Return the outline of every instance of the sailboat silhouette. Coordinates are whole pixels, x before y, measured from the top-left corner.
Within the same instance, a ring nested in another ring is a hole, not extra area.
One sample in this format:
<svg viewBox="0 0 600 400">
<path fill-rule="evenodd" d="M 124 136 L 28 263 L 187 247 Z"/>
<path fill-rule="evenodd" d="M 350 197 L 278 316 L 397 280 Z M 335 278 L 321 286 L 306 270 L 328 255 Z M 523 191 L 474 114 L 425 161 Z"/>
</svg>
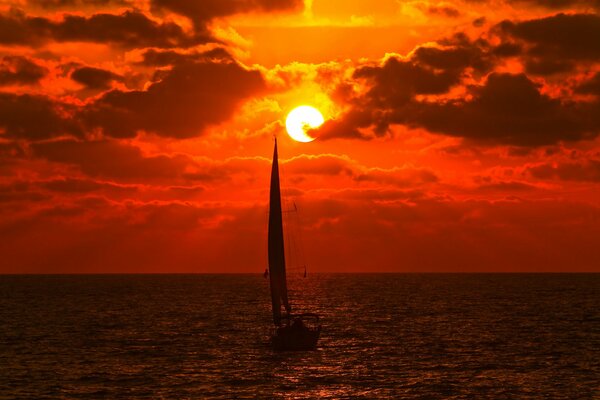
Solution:
<svg viewBox="0 0 600 400">
<path fill-rule="evenodd" d="M 268 257 L 271 299 L 272 303 L 273 320 L 276 328 L 271 337 L 271 342 L 275 350 L 315 350 L 321 331 L 318 315 L 313 313 L 292 314 L 292 309 L 288 297 L 283 226 L 277 145 L 277 140 L 275 139 L 271 174 L 268 234 Z M 285 310 L 282 314 L 282 305 Z"/>
</svg>

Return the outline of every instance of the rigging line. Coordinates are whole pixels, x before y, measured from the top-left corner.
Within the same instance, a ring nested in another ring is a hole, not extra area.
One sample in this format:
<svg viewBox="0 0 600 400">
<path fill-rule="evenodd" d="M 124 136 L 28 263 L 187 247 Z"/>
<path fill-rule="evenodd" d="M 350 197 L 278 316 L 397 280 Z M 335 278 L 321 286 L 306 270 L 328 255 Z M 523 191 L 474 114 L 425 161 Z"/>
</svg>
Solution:
<svg viewBox="0 0 600 400">
<path fill-rule="evenodd" d="M 291 241 L 289 236 L 289 230 L 287 214 L 287 210 L 289 210 L 288 204 L 289 192 L 289 186 L 287 180 L 287 169 L 281 155 L 280 149 L 278 149 L 279 156 L 279 171 L 280 189 L 280 193 L 282 208 L 282 222 L 284 234 L 284 251 L 286 262 L 286 264 L 290 264 L 291 258 L 290 249 L 291 251 Z"/>
<path fill-rule="evenodd" d="M 294 247 L 296 254 L 296 261 L 298 265 L 303 265 L 304 261 L 302 256 L 302 247 L 300 241 L 300 237 L 301 227 L 299 223 L 299 212 L 297 211 L 297 207 L 295 202 L 293 202 L 294 208 L 296 211 L 293 216 L 294 220 L 291 227 L 292 233 L 294 237 Z"/>
<path fill-rule="evenodd" d="M 306 255 L 304 251 L 305 250 L 303 236 L 303 230 L 305 226 L 303 223 L 301 212 L 297 212 L 298 232 L 298 241 L 299 249 L 300 265 L 304 266 L 304 277 L 306 277 L 307 264 L 306 259 Z M 294 202 L 294 208 L 296 205 Z"/>
</svg>

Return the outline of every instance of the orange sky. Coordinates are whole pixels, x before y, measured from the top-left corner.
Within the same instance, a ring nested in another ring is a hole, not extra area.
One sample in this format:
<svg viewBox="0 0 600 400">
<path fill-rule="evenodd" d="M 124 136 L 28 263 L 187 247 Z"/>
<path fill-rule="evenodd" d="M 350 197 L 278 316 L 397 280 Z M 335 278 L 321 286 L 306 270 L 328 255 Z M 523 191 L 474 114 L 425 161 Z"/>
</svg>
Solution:
<svg viewBox="0 0 600 400">
<path fill-rule="evenodd" d="M 282 178 L 288 200 L 301 208 L 302 234 L 309 271 L 392 272 L 600 271 L 600 6 L 597 0 L 564 0 L 549 8 L 544 0 L 453 1 L 315 0 L 13 0 L 0 6 L 0 273 L 193 272 L 262 272 L 266 265 L 266 217 L 273 134 L 279 138 Z M 319 108 L 327 120 L 310 143 L 293 142 L 284 131 L 285 115 L 302 103 Z"/>
</svg>

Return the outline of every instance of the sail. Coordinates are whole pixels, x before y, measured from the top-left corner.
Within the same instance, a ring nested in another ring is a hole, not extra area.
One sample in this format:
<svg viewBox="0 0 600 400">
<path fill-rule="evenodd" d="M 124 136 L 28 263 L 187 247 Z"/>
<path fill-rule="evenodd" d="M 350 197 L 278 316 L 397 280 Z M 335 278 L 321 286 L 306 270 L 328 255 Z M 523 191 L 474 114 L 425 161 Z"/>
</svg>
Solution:
<svg viewBox="0 0 600 400">
<path fill-rule="evenodd" d="M 287 313 L 291 313 L 291 308 L 288 299 L 286 277 L 282 213 L 279 176 L 277 145 L 276 139 L 275 142 L 271 174 L 270 195 L 269 222 L 268 229 L 268 256 L 271 296 L 272 300 L 273 317 L 275 325 L 279 325 L 281 317 L 281 305 L 283 304 Z"/>
</svg>

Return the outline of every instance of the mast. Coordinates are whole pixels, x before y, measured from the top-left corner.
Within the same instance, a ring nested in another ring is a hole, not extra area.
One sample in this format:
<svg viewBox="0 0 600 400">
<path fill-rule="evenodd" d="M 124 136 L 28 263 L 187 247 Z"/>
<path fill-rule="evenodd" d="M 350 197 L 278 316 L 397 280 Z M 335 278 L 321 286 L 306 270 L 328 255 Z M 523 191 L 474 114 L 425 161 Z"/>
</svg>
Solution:
<svg viewBox="0 0 600 400">
<path fill-rule="evenodd" d="M 275 325 L 279 325 L 281 318 L 281 305 L 283 304 L 287 313 L 291 314 L 291 308 L 288 300 L 286 275 L 282 213 L 278 161 L 277 144 L 276 137 L 275 140 L 271 174 L 270 193 L 269 221 L 268 230 L 268 255 L 270 283 L 273 317 Z"/>
</svg>

